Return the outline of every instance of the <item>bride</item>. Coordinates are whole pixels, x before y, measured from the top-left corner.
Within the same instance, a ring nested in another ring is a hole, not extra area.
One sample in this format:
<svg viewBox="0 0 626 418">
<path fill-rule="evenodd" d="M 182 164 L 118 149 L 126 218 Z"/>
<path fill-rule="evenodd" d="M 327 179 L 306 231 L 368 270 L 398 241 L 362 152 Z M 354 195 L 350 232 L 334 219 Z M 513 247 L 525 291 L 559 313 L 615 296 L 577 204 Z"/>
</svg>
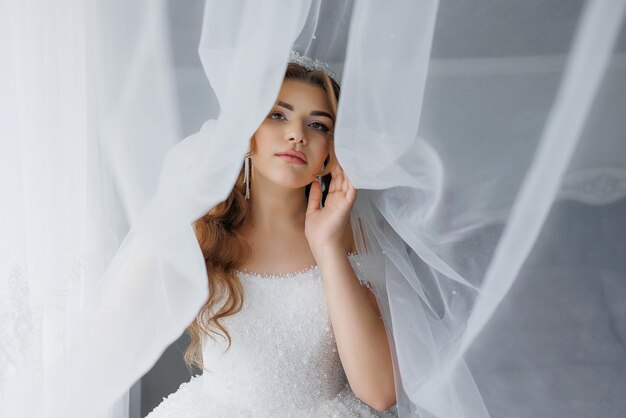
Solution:
<svg viewBox="0 0 626 418">
<path fill-rule="evenodd" d="M 185 354 L 186 363 L 204 368 L 204 373 L 185 383 L 149 414 L 150 418 L 169 416 L 210 416 L 214 414 L 266 416 L 370 416 L 396 416 L 393 410 L 396 398 L 393 368 L 388 336 L 372 286 L 367 282 L 367 272 L 360 266 L 349 218 L 357 192 L 339 164 L 333 148 L 333 131 L 340 87 L 319 63 L 292 52 L 283 83 L 275 105 L 253 135 L 242 171 L 235 186 L 228 197 L 195 223 L 195 231 L 206 262 L 210 296 L 189 328 L 191 343 Z"/>
<path fill-rule="evenodd" d="M 203 369 L 151 413 L 155 416 L 374 415 L 468 418 L 550 416 L 623 416 L 626 394 L 624 211 L 626 191 L 626 127 L 618 109 L 626 108 L 623 30 L 626 1 L 487 2 L 356 2 L 351 0 L 255 1 L 136 2 L 131 9 L 124 0 L 86 2 L 33 0 L 0 5 L 0 48 L 6 61 L 0 78 L 1 186 L 3 201 L 0 294 L 0 417 L 137 417 L 151 386 L 138 381 L 187 326 L 193 338 L 186 360 Z M 334 83 L 284 79 L 290 48 L 325 62 L 340 75 L 341 99 L 338 107 Z M 300 150 L 308 161 L 303 165 L 275 154 Z M 190 24 L 203 14 L 200 38 Z"/>
</svg>

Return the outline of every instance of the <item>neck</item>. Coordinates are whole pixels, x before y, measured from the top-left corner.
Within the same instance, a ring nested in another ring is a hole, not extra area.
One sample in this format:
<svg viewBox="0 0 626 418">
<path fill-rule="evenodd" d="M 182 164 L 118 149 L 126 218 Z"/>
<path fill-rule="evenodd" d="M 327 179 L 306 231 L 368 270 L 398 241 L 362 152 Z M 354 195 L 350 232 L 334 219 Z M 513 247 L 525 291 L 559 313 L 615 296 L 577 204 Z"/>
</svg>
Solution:
<svg viewBox="0 0 626 418">
<path fill-rule="evenodd" d="M 252 178 L 250 186 L 250 212 L 248 224 L 256 229 L 275 232 L 280 231 L 292 230 L 304 231 L 304 227 L 307 205 L 308 203 L 304 191 L 305 187 L 297 188 L 286 188 L 257 175 Z"/>
</svg>

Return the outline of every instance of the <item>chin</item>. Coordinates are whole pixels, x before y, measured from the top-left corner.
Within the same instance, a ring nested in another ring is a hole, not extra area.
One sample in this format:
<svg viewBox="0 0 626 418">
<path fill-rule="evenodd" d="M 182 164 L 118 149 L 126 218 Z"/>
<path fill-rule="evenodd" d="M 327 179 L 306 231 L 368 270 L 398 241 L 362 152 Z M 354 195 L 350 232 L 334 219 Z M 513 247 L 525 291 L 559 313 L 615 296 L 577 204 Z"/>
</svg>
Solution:
<svg viewBox="0 0 626 418">
<path fill-rule="evenodd" d="M 309 170 L 294 170 L 289 167 L 282 166 L 276 167 L 272 166 L 271 168 L 266 166 L 262 168 L 257 166 L 256 175 L 263 179 L 261 183 L 271 183 L 277 186 L 286 188 L 287 189 L 294 189 L 303 188 L 312 182 L 313 173 L 309 173 Z"/>
</svg>

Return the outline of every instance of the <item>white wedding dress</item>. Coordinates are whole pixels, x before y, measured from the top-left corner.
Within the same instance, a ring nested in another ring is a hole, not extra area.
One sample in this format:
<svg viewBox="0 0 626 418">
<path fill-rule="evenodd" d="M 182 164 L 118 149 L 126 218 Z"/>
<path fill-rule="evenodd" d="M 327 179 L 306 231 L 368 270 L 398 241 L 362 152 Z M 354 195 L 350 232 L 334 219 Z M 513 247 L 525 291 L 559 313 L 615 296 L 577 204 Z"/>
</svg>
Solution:
<svg viewBox="0 0 626 418">
<path fill-rule="evenodd" d="M 341 364 L 327 309 L 322 280 L 317 265 L 289 274 L 271 275 L 237 271 L 244 288 L 244 303 L 241 311 L 222 320 L 233 340 L 229 351 L 225 351 L 227 344 L 222 337 L 204 339 L 203 355 L 204 367 L 212 371 L 195 376 L 166 398 L 146 418 L 183 417 L 189 418 L 202 417 L 387 417 L 397 416 L 396 404 L 383 413 L 371 408 L 355 396 L 350 387 Z M 367 285 L 365 272 L 355 252 L 348 255 L 355 272 L 362 284 Z"/>
</svg>

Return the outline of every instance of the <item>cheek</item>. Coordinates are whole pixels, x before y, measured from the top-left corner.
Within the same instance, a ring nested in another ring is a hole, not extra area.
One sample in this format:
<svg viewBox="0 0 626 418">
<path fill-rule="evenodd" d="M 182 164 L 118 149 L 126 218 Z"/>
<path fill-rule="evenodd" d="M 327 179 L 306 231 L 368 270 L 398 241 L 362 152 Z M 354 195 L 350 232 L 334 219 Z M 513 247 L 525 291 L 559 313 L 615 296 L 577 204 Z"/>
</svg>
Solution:
<svg viewBox="0 0 626 418">
<path fill-rule="evenodd" d="M 324 144 L 322 144 L 319 148 L 316 153 L 318 161 L 318 164 L 320 168 L 320 170 L 324 163 L 326 159 L 330 154 L 330 147 L 328 143 Z"/>
<path fill-rule="evenodd" d="M 256 147 L 258 152 L 261 153 L 265 150 L 272 148 L 272 144 L 275 139 L 278 138 L 278 132 L 274 129 L 267 125 L 261 125 L 256 131 L 254 135 Z"/>
<path fill-rule="evenodd" d="M 255 135 L 255 137 L 257 141 L 262 141 L 266 140 L 271 137 L 272 131 L 272 130 L 267 124 L 263 124 L 256 130 Z"/>
<path fill-rule="evenodd" d="M 326 140 L 322 148 L 323 160 L 324 160 L 330 155 L 331 145 L 330 140 Z"/>
</svg>

